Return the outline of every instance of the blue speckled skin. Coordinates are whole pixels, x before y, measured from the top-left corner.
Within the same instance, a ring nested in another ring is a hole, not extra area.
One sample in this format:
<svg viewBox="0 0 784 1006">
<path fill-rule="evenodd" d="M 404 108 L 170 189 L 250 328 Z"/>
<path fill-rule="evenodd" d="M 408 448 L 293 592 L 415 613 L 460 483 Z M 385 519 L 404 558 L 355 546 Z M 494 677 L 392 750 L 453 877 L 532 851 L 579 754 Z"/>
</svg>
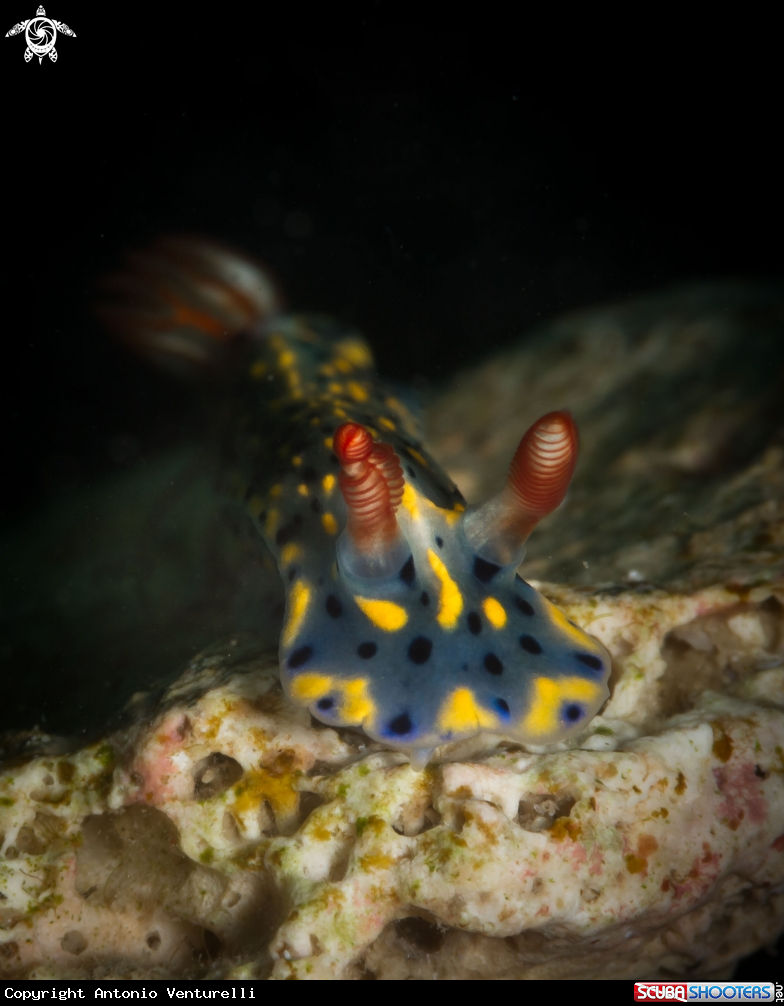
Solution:
<svg viewBox="0 0 784 1006">
<path fill-rule="evenodd" d="M 516 574 L 516 569 L 478 561 L 466 541 L 461 522 L 465 507 L 461 494 L 422 447 L 413 415 L 375 380 L 371 352 L 357 333 L 319 316 L 277 316 L 260 325 L 238 353 L 231 398 L 233 420 L 227 439 L 228 471 L 238 473 L 235 487 L 278 563 L 288 595 L 280 652 L 281 679 L 287 694 L 327 724 L 358 726 L 372 737 L 393 746 L 423 750 L 489 729 L 535 746 L 556 742 L 583 728 L 608 697 L 609 660 L 603 648 Z M 366 426 L 375 438 L 394 446 L 407 481 L 397 520 L 411 552 L 397 573 L 382 580 L 354 580 L 336 559 L 336 544 L 348 518 L 337 480 L 340 466 L 332 450 L 332 434 L 347 419 Z"/>
</svg>

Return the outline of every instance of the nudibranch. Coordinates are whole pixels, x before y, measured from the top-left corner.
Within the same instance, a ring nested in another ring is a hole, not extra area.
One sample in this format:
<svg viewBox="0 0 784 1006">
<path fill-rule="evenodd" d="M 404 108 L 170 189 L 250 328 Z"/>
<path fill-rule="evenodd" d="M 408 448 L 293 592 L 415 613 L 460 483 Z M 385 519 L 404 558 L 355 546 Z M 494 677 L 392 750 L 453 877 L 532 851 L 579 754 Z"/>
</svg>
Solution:
<svg viewBox="0 0 784 1006">
<path fill-rule="evenodd" d="M 101 311 L 107 323 L 136 349 L 175 368 L 218 373 L 229 404 L 224 452 L 235 490 L 277 561 L 287 598 L 280 648 L 280 679 L 287 695 L 327 725 L 356 727 L 384 745 L 410 750 L 413 764 L 424 766 L 436 746 L 490 730 L 535 747 L 562 741 L 585 726 L 608 697 L 609 658 L 604 648 L 518 575 L 526 540 L 537 522 L 562 503 L 577 459 L 577 431 L 568 411 L 545 414 L 524 435 L 514 455 L 504 489 L 482 505 L 467 507 L 460 493 L 420 443 L 416 419 L 402 400 L 376 380 L 371 352 L 359 333 L 324 316 L 283 314 L 276 287 L 262 267 L 228 249 L 197 239 L 169 238 L 130 259 L 126 270 L 110 282 L 115 296 Z"/>
</svg>

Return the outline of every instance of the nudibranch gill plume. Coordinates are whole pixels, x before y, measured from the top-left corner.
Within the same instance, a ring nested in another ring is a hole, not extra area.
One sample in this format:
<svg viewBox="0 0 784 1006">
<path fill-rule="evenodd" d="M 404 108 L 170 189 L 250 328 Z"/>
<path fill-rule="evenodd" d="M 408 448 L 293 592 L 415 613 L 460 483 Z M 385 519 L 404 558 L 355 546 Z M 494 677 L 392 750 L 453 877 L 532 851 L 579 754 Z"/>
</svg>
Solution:
<svg viewBox="0 0 784 1006">
<path fill-rule="evenodd" d="M 607 699 L 610 662 L 605 649 L 517 574 L 533 526 L 563 502 L 577 459 L 577 430 L 568 411 L 549 412 L 530 427 L 516 449 L 503 490 L 482 505 L 467 507 L 460 493 L 420 443 L 416 419 L 402 400 L 376 380 L 371 352 L 359 333 L 324 316 L 284 314 L 276 288 L 264 268 L 231 250 L 201 239 L 167 238 L 129 259 L 126 269 L 107 284 L 114 298 L 100 309 L 106 323 L 137 350 L 175 369 L 217 375 L 226 400 L 225 462 L 234 489 L 277 562 L 288 598 L 280 646 L 280 678 L 287 695 L 327 725 L 356 727 L 384 745 L 411 750 L 413 764 L 425 765 L 434 747 L 488 730 L 536 747 L 561 741 L 583 728 Z"/>
</svg>

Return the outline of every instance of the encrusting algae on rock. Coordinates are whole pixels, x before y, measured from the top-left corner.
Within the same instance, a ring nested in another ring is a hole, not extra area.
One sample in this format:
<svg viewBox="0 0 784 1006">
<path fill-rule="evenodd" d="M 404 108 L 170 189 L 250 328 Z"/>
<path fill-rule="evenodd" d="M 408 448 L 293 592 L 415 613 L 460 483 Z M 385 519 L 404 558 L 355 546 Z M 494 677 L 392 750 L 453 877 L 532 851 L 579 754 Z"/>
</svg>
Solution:
<svg viewBox="0 0 784 1006">
<path fill-rule="evenodd" d="M 277 655 L 241 636 L 194 657 L 184 675 L 161 693 L 136 696 L 123 729 L 84 749 L 33 736 L 0 780 L 0 830 L 3 834 L 0 963 L 8 977 L 156 977 L 378 980 L 727 977 L 738 958 L 770 942 L 784 926 L 784 583 L 770 516 L 765 537 L 733 562 L 732 545 L 724 548 L 721 577 L 711 579 L 699 554 L 659 556 L 658 574 L 566 586 L 540 582 L 537 588 L 611 655 L 610 699 L 590 722 L 562 741 L 537 747 L 488 731 L 437 746 L 425 771 L 414 771 L 406 754 L 351 728 L 325 725 L 287 698 L 279 683 Z M 755 474 L 778 434 L 776 414 L 763 410 L 768 427 L 757 431 L 756 454 L 712 468 L 709 503 L 705 481 L 656 469 L 680 503 L 702 493 L 699 534 L 710 533 L 710 507 L 716 520 L 742 522 L 779 476 Z M 661 345 L 667 317 L 671 339 L 687 344 L 695 299 L 677 298 L 624 307 L 630 318 L 644 318 Z M 623 548 L 630 549 L 636 513 L 618 508 Z M 589 566 L 600 558 L 591 548 L 596 520 L 575 519 L 586 532 L 584 552 Z M 636 472 L 617 492 L 653 493 Z M 519 350 L 520 367 L 534 367 L 542 346 Z M 563 381 L 545 408 L 570 403 Z M 431 425 L 438 430 L 438 407 L 452 408 L 448 392 L 431 410 Z M 543 527 L 539 568 L 545 570 L 549 529 Z M 579 322 L 589 328 L 608 316 L 598 311 Z M 719 311 L 725 328 L 734 316 L 724 303 Z M 699 297 L 702 331 L 712 323 Z M 571 499 L 553 521 L 568 520 Z M 558 384 L 559 372 L 552 362 L 548 379 Z M 594 457 L 588 421 L 588 465 Z M 612 524 L 601 533 L 614 542 Z"/>
</svg>

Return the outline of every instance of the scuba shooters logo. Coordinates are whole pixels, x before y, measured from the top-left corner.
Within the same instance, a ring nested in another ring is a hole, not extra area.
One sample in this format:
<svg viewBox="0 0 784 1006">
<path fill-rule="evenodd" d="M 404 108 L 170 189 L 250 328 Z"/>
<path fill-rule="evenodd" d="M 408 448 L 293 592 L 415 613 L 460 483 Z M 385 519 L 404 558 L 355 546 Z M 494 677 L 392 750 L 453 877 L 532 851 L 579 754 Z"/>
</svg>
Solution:
<svg viewBox="0 0 784 1006">
<path fill-rule="evenodd" d="M 634 1000 L 638 1002 L 650 1002 L 666 1000 L 683 1002 L 712 1001 L 750 1001 L 767 1002 L 782 1001 L 784 997 L 784 989 L 780 983 L 743 981 L 737 982 L 676 982 L 634 982 Z"/>
<path fill-rule="evenodd" d="M 6 38 L 24 32 L 27 45 L 24 54 L 25 61 L 30 62 L 34 56 L 38 56 L 39 65 L 46 54 L 52 62 L 56 62 L 58 55 L 55 45 L 58 31 L 67 36 L 76 37 L 75 32 L 65 23 L 47 17 L 43 6 L 39 6 L 35 17 L 29 20 L 20 22 L 15 25 L 6 33 Z"/>
</svg>

